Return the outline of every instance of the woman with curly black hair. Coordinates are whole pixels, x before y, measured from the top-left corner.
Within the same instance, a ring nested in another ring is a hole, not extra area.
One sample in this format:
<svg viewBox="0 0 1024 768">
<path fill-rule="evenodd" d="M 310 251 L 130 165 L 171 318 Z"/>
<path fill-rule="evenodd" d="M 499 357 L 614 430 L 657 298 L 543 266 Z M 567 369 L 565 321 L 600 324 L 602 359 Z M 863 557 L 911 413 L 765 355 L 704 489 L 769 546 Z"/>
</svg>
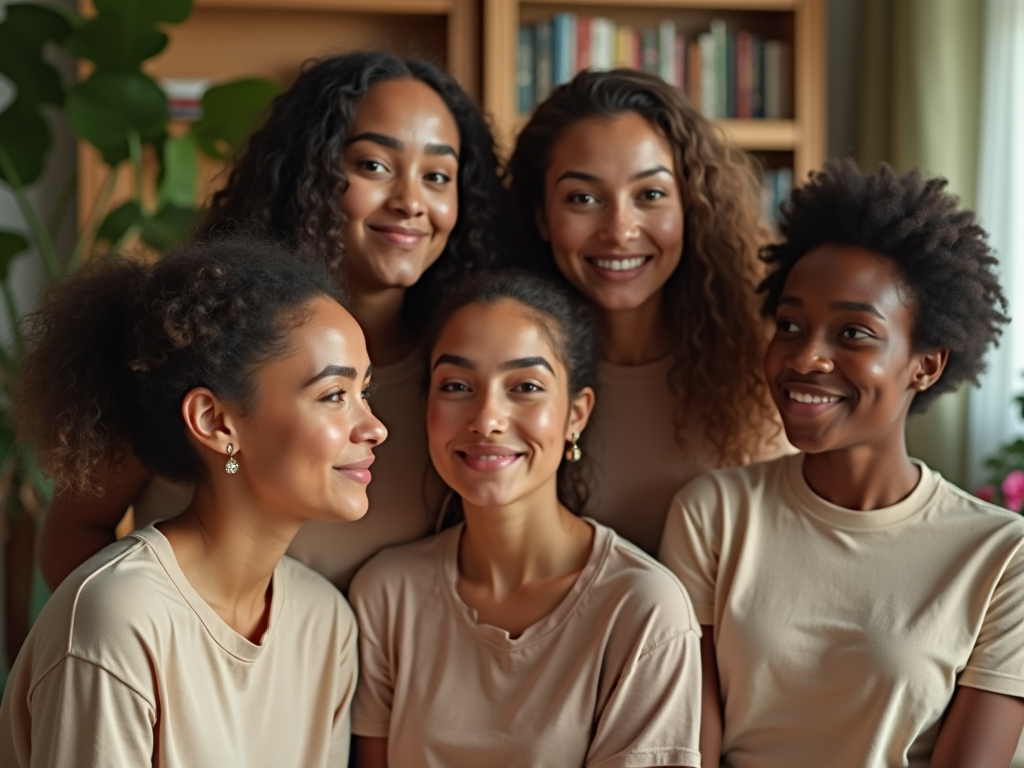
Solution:
<svg viewBox="0 0 1024 768">
<path fill-rule="evenodd" d="M 678 493 L 666 523 L 660 558 L 684 581 L 704 630 L 704 696 L 701 749 L 703 764 L 751 767 L 810 765 L 870 767 L 1008 765 L 1024 724 L 1024 519 L 965 494 L 907 453 L 904 432 L 907 416 L 978 376 L 1008 317 L 985 233 L 938 179 L 925 180 L 917 171 L 900 176 L 884 165 L 877 173 L 863 174 L 852 161 L 832 161 L 783 207 L 780 242 L 765 249 L 764 311 L 777 326 L 764 360 L 765 374 L 789 439 L 802 453 L 762 464 L 710 472 Z"/>
<path fill-rule="evenodd" d="M 151 471 L 196 488 L 188 507 L 173 519 L 144 527 L 103 549 L 68 577 L 48 601 L 14 664 L 0 708 L 0 764 L 11 768 L 44 765 L 107 766 L 176 765 L 345 766 L 349 755 L 350 707 L 357 680 L 356 621 L 344 597 L 325 579 L 284 555 L 305 520 L 354 521 L 365 515 L 373 452 L 388 434 L 365 400 L 371 372 L 364 337 L 326 270 L 279 246 L 241 241 L 190 246 L 153 264 L 128 258 L 95 261 L 49 292 L 29 326 L 29 347 L 15 412 L 20 437 L 34 444 L 42 468 L 62 489 L 96 491 L 110 459 L 130 450 Z"/>
<path fill-rule="evenodd" d="M 214 195 L 205 237 L 255 230 L 289 246 L 301 247 L 321 258 L 351 297 L 351 311 L 364 330 L 376 370 L 373 406 L 386 424 L 401 425 L 378 458 L 380 481 L 371 492 L 371 514 L 352 527 L 311 524 L 298 537 L 292 553 L 344 588 L 358 566 L 381 547 L 419 538 L 430 530 L 435 501 L 426 482 L 427 456 L 417 350 L 418 338 L 430 308 L 443 288 L 461 277 L 497 263 L 502 245 L 498 216 L 503 199 L 492 135 L 479 110 L 454 79 L 430 64 L 365 51 L 314 62 L 273 105 L 269 117 L 230 172 L 226 186 Z M 175 513 L 187 502 L 189 489 L 154 480 L 128 455 L 123 472 L 110 471 L 105 497 L 56 498 L 43 529 L 41 565 L 49 583 L 54 586 L 76 565 L 113 538 L 114 527 L 132 501 L 141 523 Z"/>
<path fill-rule="evenodd" d="M 540 104 L 520 135 L 508 166 L 511 191 L 526 241 L 520 251 L 528 260 L 528 268 L 568 283 L 594 308 L 602 339 L 600 382 L 602 406 L 588 435 L 587 452 L 593 457 L 592 492 L 584 511 L 652 554 L 656 553 L 671 496 L 698 473 L 714 467 L 745 463 L 773 451 L 779 427 L 758 363 L 769 335 L 756 307 L 757 253 L 767 236 L 762 220 L 759 179 L 749 155 L 729 145 L 679 90 L 653 75 L 630 70 L 582 72 Z"/>
</svg>

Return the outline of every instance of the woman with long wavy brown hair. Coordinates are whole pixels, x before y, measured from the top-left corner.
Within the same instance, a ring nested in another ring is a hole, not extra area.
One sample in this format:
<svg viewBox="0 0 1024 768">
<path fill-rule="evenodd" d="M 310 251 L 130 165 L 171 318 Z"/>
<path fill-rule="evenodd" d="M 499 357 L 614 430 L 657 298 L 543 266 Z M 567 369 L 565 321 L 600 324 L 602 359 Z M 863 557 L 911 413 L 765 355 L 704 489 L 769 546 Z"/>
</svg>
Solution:
<svg viewBox="0 0 1024 768">
<path fill-rule="evenodd" d="M 710 468 L 750 462 L 773 450 L 779 430 L 759 365 L 768 336 L 755 301 L 759 249 L 769 234 L 763 224 L 757 166 L 750 156 L 726 143 L 717 129 L 692 106 L 682 92 L 652 75 L 628 69 L 605 72 L 582 72 L 540 104 L 521 133 L 506 170 L 524 241 L 519 250 L 528 268 L 566 281 L 589 300 L 598 320 L 603 342 L 599 383 L 603 407 L 582 446 L 595 460 L 586 512 L 650 552 L 656 552 L 671 496 L 695 475 Z"/>
</svg>

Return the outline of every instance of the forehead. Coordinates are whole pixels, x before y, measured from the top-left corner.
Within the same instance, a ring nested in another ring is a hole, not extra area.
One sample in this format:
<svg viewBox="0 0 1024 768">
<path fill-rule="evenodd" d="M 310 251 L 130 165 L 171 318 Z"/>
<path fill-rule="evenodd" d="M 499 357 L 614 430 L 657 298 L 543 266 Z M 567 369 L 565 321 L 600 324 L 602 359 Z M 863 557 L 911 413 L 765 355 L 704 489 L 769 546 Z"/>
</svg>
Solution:
<svg viewBox="0 0 1024 768">
<path fill-rule="evenodd" d="M 315 368 L 317 372 L 327 365 L 343 365 L 355 367 L 361 374 L 369 364 L 363 332 L 350 313 L 333 300 L 325 297 L 320 297 L 310 302 L 300 324 L 293 328 L 289 338 L 290 354 L 276 358 L 268 364 L 269 368 L 280 362 L 292 367 Z"/>
<path fill-rule="evenodd" d="M 607 177 L 620 173 L 627 175 L 659 165 L 672 169 L 674 162 L 671 144 L 651 123 L 637 113 L 629 112 L 611 117 L 596 116 L 585 118 L 571 125 L 562 132 L 552 149 L 549 172 L 558 168 L 559 172 L 570 167 L 585 168 Z"/>
<path fill-rule="evenodd" d="M 797 298 L 806 303 L 829 305 L 839 302 L 867 303 L 873 305 L 887 317 L 894 313 L 910 311 L 911 298 L 905 282 L 895 262 L 886 256 L 858 246 L 839 244 L 824 244 L 811 250 L 796 262 L 786 280 L 782 295 Z"/>
<path fill-rule="evenodd" d="M 445 325 L 432 352 L 433 357 L 443 353 L 458 354 L 478 362 L 499 364 L 510 360 L 538 356 L 544 357 L 560 376 L 564 368 L 547 326 L 536 313 L 514 301 L 505 299 L 491 304 L 472 304 L 458 310 Z"/>
<path fill-rule="evenodd" d="M 439 94 L 426 84 L 416 79 L 408 78 L 380 82 L 372 85 L 358 103 L 351 135 L 367 132 L 377 132 L 397 138 L 414 145 L 433 143 L 446 143 L 458 149 L 459 145 L 458 127 L 452 114 Z"/>
</svg>

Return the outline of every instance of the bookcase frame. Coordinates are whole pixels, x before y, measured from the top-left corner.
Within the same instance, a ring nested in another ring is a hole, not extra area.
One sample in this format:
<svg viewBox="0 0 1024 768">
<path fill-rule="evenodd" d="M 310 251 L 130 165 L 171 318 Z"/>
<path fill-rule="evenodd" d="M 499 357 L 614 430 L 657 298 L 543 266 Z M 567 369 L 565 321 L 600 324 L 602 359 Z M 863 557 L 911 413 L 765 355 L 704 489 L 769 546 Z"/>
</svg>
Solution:
<svg viewBox="0 0 1024 768">
<path fill-rule="evenodd" d="M 307 59 L 353 50 L 374 49 L 390 50 L 400 55 L 427 58 L 447 68 L 473 96 L 480 96 L 480 0 L 194 0 L 192 15 L 182 24 L 167 27 L 170 43 L 163 53 L 148 62 L 147 73 L 156 78 L 209 78 L 212 82 L 250 76 L 266 77 L 288 84 Z M 94 148 L 79 143 L 78 220 L 85 221 L 105 179 L 106 169 Z M 200 197 L 205 200 L 216 187 L 222 165 L 203 159 L 200 168 Z M 109 209 L 131 198 L 130 171 L 122 168 Z M 86 14 L 94 12 L 91 0 L 79 0 L 79 9 Z M 147 163 L 147 175 L 151 180 L 153 163 Z"/>
<path fill-rule="evenodd" d="M 484 0 L 483 106 L 491 114 L 501 146 L 508 151 L 525 118 L 517 113 L 516 75 L 518 48 L 518 28 L 526 10 L 534 14 L 541 8 L 546 16 L 562 11 L 594 16 L 614 14 L 621 19 L 634 14 L 650 15 L 658 11 L 675 17 L 690 12 L 706 18 L 720 13 L 726 18 L 746 19 L 755 14 L 773 12 L 791 14 L 792 28 L 794 118 L 789 120 L 735 119 L 714 121 L 735 144 L 751 152 L 792 153 L 793 176 L 798 182 L 824 161 L 827 155 L 826 51 L 825 0 Z"/>
</svg>

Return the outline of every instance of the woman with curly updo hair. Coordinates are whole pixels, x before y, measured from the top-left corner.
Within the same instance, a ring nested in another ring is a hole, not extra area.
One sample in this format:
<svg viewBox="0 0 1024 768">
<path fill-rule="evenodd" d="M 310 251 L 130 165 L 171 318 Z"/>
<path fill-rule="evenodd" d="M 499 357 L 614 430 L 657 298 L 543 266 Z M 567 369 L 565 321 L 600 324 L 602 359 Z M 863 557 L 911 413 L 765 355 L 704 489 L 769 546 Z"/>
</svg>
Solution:
<svg viewBox="0 0 1024 768">
<path fill-rule="evenodd" d="M 866 175 L 851 161 L 831 161 L 783 206 L 780 242 L 765 249 L 764 312 L 776 325 L 764 361 L 766 378 L 790 442 L 802 452 L 766 463 L 709 472 L 678 493 L 666 523 L 660 557 L 686 585 L 703 628 L 704 684 L 701 745 L 703 765 L 767 768 L 798 765 L 943 767 L 1009 765 L 1024 722 L 1024 519 L 966 494 L 907 453 L 904 434 L 907 417 L 978 376 L 1006 321 L 1006 304 L 986 234 L 939 179 L 925 179 L 916 171 L 900 176 L 887 166 Z"/>
<path fill-rule="evenodd" d="M 0 706 L 0 764 L 18 768 L 40 765 L 154 765 L 347 766 L 350 737 L 350 707 L 357 680 L 356 621 L 344 597 L 325 579 L 284 554 L 305 520 L 354 521 L 365 515 L 373 452 L 388 434 L 366 403 L 370 364 L 363 335 L 322 264 L 305 263 L 296 252 L 273 245 L 239 241 L 193 246 L 150 263 L 130 259 L 96 260 L 48 293 L 28 329 L 29 350 L 14 412 L 20 437 L 34 444 L 42 468 L 62 488 L 81 493 L 98 489 L 110 463 L 129 452 L 154 474 L 195 487 L 189 506 L 175 518 L 145 527 L 106 547 L 73 572 L 46 603 L 15 663 Z"/>
<path fill-rule="evenodd" d="M 680 486 L 707 468 L 742 463 L 761 457 L 778 430 L 759 364 L 768 334 L 756 308 L 757 253 L 767 234 L 762 222 L 759 180 L 751 158 L 728 144 L 682 93 L 655 76 L 631 70 L 581 73 L 539 105 L 520 135 L 508 166 L 512 195 L 526 240 L 520 251 L 531 269 L 566 280 L 593 305 L 602 335 L 600 386 L 602 404 L 583 448 L 594 457 L 592 491 L 585 511 L 651 553 L 656 553 L 669 501 Z"/>
<path fill-rule="evenodd" d="M 373 407 L 387 425 L 401 425 L 377 459 L 382 481 L 371 490 L 371 513 L 354 526 L 309 525 L 300 534 L 291 552 L 344 589 L 357 567 L 381 547 L 417 539 L 429 532 L 438 499 L 425 479 L 428 462 L 419 380 L 419 335 L 437 295 L 458 278 L 496 264 L 503 243 L 498 219 L 505 193 L 499 180 L 492 135 L 479 110 L 454 79 L 430 64 L 362 51 L 313 62 L 273 104 L 268 119 L 231 170 L 225 187 L 215 194 L 204 234 L 207 239 L 254 230 L 290 247 L 301 247 L 322 260 L 349 295 L 351 310 L 365 332 L 377 375 Z M 111 472 L 105 497 L 58 495 L 45 523 L 41 552 L 42 571 L 52 586 L 83 559 L 113 539 L 114 527 L 134 501 L 137 523 L 172 515 L 187 502 L 189 488 L 153 480 L 132 460 L 124 472 Z"/>
</svg>

